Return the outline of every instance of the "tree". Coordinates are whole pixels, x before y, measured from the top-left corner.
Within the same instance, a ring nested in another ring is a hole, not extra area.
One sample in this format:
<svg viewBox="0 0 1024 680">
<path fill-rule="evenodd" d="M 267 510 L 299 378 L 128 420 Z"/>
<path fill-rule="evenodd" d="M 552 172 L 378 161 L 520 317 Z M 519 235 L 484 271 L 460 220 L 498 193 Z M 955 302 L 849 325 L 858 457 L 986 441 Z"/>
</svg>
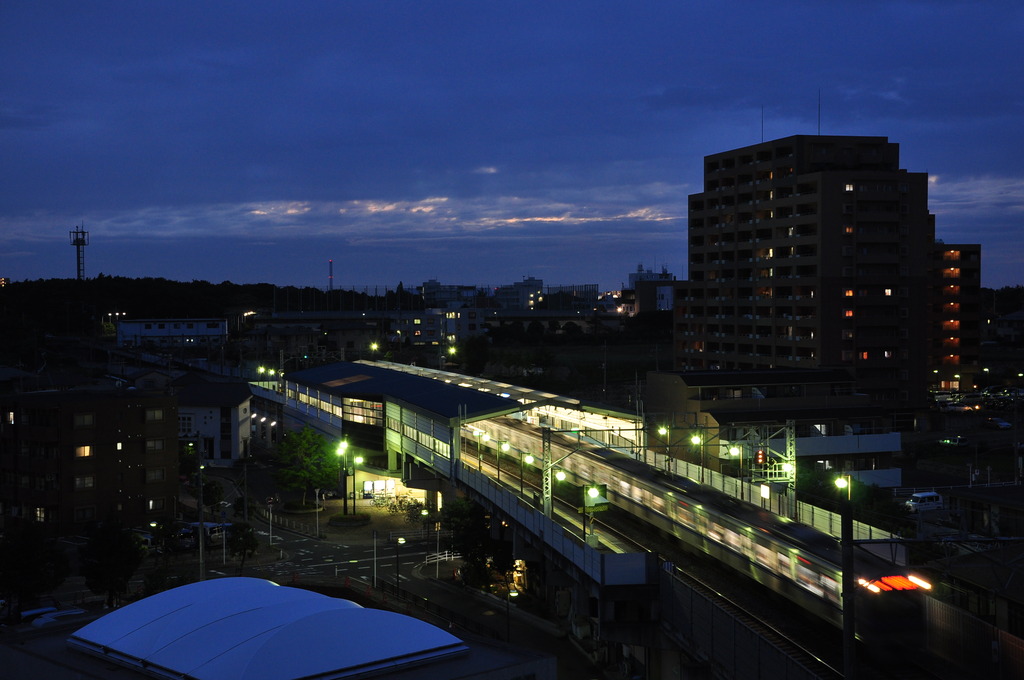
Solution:
<svg viewBox="0 0 1024 680">
<path fill-rule="evenodd" d="M 341 462 L 340 458 L 331 448 L 326 438 L 311 427 L 307 426 L 301 430 L 287 433 L 277 449 L 276 457 L 280 467 L 275 474 L 276 481 L 284 488 L 301 492 L 303 506 L 306 502 L 306 494 L 314 488 L 332 488 L 337 484 Z"/>
<path fill-rule="evenodd" d="M 490 519 L 482 506 L 466 499 L 455 499 L 445 504 L 441 511 L 441 524 L 444 529 L 452 532 L 453 550 L 461 554 L 464 564 L 462 572 L 464 582 L 468 585 L 480 587 L 488 585 L 490 581 L 488 562 L 493 549 L 490 533 Z"/>
<path fill-rule="evenodd" d="M 93 593 L 105 595 L 108 608 L 118 606 L 123 595 L 127 593 L 129 581 L 142 563 L 146 553 L 145 548 L 131 530 L 125 528 L 116 519 L 108 519 L 92 531 L 86 544 L 80 548 L 80 572 L 85 578 L 86 585 Z"/>
<path fill-rule="evenodd" d="M 69 559 L 56 544 L 46 538 L 40 525 L 34 522 L 23 522 L 8 529 L 0 542 L 0 594 L 9 604 L 8 611 L 13 618 L 18 619 L 24 604 L 46 593 L 51 592 L 64 582 L 69 573 Z"/>
<path fill-rule="evenodd" d="M 231 525 L 228 531 L 227 538 L 227 550 L 234 557 L 238 557 L 239 561 L 239 575 L 242 575 L 246 558 L 255 555 L 259 545 L 254 528 L 250 524 L 243 522 L 238 522 Z"/>
<path fill-rule="evenodd" d="M 490 341 L 486 335 L 477 335 L 466 339 L 460 348 L 460 354 L 463 360 L 467 373 L 475 375 L 483 372 L 489 359 Z"/>
</svg>

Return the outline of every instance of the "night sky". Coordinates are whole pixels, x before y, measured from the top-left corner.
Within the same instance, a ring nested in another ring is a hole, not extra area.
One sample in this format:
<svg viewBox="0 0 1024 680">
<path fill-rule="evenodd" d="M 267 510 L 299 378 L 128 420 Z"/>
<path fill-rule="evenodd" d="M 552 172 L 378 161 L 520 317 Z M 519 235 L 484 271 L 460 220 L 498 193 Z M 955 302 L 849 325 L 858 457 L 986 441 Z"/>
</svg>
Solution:
<svg viewBox="0 0 1024 680">
<path fill-rule="evenodd" d="M 686 195 L 700 190 L 703 155 L 795 134 L 840 134 L 885 136 L 901 145 L 901 167 L 931 175 L 930 207 L 945 242 L 981 242 L 985 287 L 1024 284 L 1021 226 L 1024 219 L 1024 3 L 953 1 L 608 2 L 450 1 L 211 2 L 6 0 L 0 4 L 0 275 L 14 280 L 75 277 L 75 253 L 67 233 L 80 224 L 90 233 L 85 274 L 327 287 L 328 259 L 334 259 L 334 288 L 416 285 L 433 278 L 445 283 L 499 285 L 534 276 L 551 285 L 593 283 L 617 289 L 639 265 L 686 277 Z"/>
</svg>

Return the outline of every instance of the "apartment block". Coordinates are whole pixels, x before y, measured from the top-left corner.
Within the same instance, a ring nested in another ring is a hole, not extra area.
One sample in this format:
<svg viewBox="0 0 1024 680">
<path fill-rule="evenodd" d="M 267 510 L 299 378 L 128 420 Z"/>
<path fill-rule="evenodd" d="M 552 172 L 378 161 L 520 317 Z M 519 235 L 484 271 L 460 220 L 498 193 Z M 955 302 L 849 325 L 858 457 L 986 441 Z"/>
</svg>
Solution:
<svg viewBox="0 0 1024 680">
<path fill-rule="evenodd" d="M 89 524 L 115 515 L 126 526 L 146 526 L 150 521 L 173 514 L 178 490 L 178 417 L 175 397 L 159 392 L 146 392 L 129 389 L 90 389 L 13 394 L 0 397 L 0 517 L 4 524 L 27 521 L 40 522 L 51 536 L 81 533 Z"/>
<path fill-rule="evenodd" d="M 689 197 L 689 280 L 677 283 L 674 311 L 674 368 L 736 370 L 775 368 L 841 368 L 851 372 L 858 392 L 895 409 L 912 409 L 926 403 L 928 387 L 938 381 L 937 369 L 957 363 L 963 376 L 976 360 L 980 310 L 959 300 L 968 291 L 962 279 L 980 277 L 980 246 L 959 246 L 959 258 L 967 253 L 970 266 L 959 267 L 960 288 L 936 286 L 948 276 L 939 269 L 951 256 L 935 238 L 935 219 L 928 209 L 928 174 L 900 169 L 899 146 L 884 137 L 838 136 L 793 136 L 704 157 L 704 190 Z M 958 352 L 948 352 L 938 334 L 957 302 Z"/>
</svg>

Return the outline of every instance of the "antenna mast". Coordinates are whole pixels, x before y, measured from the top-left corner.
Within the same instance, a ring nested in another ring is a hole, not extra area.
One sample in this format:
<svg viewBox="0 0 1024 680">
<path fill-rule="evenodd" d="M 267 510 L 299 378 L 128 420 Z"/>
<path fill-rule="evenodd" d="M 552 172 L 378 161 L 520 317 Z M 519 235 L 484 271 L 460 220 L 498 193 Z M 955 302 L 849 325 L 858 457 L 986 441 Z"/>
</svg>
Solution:
<svg viewBox="0 0 1024 680">
<path fill-rule="evenodd" d="M 76 226 L 75 229 L 69 232 L 70 240 L 70 244 L 76 247 L 77 263 L 77 279 L 81 280 L 85 280 L 84 247 L 88 245 L 89 241 L 89 233 L 84 230 L 84 222 L 82 226 Z"/>
</svg>

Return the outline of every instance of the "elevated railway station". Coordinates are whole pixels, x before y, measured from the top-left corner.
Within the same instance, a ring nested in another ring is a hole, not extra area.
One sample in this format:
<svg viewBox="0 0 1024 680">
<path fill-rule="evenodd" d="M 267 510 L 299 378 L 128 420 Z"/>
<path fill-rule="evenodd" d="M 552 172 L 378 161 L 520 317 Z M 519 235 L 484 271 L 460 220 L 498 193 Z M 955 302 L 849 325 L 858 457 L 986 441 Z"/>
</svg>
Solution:
<svg viewBox="0 0 1024 680">
<path fill-rule="evenodd" d="M 435 508 L 457 494 L 481 503 L 498 517 L 529 585 L 572 625 L 574 633 L 609 658 L 633 658 L 647 668 L 671 669 L 695 663 L 712 665 L 722 677 L 758 676 L 758 667 L 772 667 L 780 678 L 828 677 L 832 671 L 818 659 L 793 652 L 793 648 L 719 603 L 648 545 L 645 535 L 676 540 L 749 577 L 832 624 L 842 619 L 838 546 L 839 517 L 796 502 L 789 489 L 749 483 L 680 461 L 676 470 L 659 469 L 657 453 L 647 445 L 650 427 L 641 413 L 631 413 L 541 391 L 446 372 L 382 362 L 337 363 L 289 373 L 273 381 L 253 383 L 257 407 L 292 429 L 307 425 L 361 450 L 378 451 L 373 466 L 426 493 L 427 506 Z M 886 608 L 902 598 L 918 597 L 918 578 L 864 550 L 858 565 L 864 590 L 892 591 L 863 611 L 865 621 L 882 621 L 887 635 L 902 622 Z M 632 529 L 620 527 L 587 509 L 581 488 L 599 485 L 615 508 L 632 514 Z M 889 535 L 860 524 L 857 537 L 876 540 L 895 557 Z M 824 531 L 825 542 L 802 531 L 808 523 Z M 736 654 L 736 648 L 756 649 L 756 655 Z M 713 626 L 692 618 L 698 610 Z"/>
</svg>

